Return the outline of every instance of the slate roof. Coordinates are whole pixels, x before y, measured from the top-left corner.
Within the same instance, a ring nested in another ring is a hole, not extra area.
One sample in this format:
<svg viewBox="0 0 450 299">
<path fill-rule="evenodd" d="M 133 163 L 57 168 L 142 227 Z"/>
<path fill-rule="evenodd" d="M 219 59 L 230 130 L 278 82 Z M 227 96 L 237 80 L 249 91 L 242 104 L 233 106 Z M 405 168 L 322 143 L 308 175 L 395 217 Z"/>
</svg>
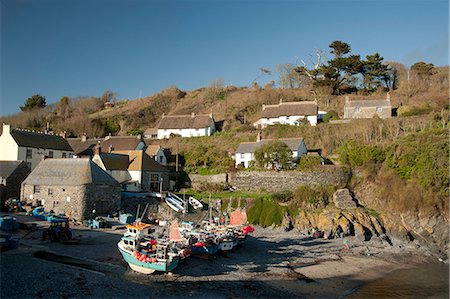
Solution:
<svg viewBox="0 0 450 299">
<path fill-rule="evenodd" d="M 142 141 L 140 136 L 108 136 L 102 141 L 101 145 L 102 151 L 106 151 L 105 152 L 109 151 L 110 146 L 114 147 L 113 148 L 113 151 L 134 150 L 135 150 L 138 145 Z"/>
<path fill-rule="evenodd" d="M 105 184 L 118 185 L 118 182 L 88 158 L 64 158 L 62 159 L 47 159 L 40 162 L 34 170 L 25 180 L 23 184 L 36 185 L 59 186 L 79 186 L 93 183 L 96 184 Z"/>
<path fill-rule="evenodd" d="M 293 116 L 298 115 L 300 116 L 317 115 L 318 107 L 316 102 L 308 101 L 302 102 L 290 102 L 282 103 L 275 105 L 264 105 L 261 115 L 262 118 L 276 118 L 282 116 Z"/>
<path fill-rule="evenodd" d="M 212 115 L 171 115 L 167 116 L 163 116 L 161 120 L 158 129 L 186 129 L 191 128 L 195 129 L 204 128 L 210 127 L 212 121 L 214 121 Z"/>
<path fill-rule="evenodd" d="M 71 146 L 69 144 L 64 138 L 60 136 L 22 130 L 15 129 L 11 129 L 10 133 L 13 138 L 18 145 L 22 147 L 26 147 L 48 149 L 59 150 L 71 152 L 73 151 Z"/>
<path fill-rule="evenodd" d="M 81 156 L 93 156 L 94 152 L 93 150 L 98 141 L 102 141 L 104 139 L 86 139 L 88 140 L 84 141 L 83 142 L 81 138 L 68 138 L 67 140 L 70 145 L 73 149 L 74 155 Z"/>
<path fill-rule="evenodd" d="M 124 170 L 124 171 L 128 170 L 129 162 L 129 157 L 130 156 L 121 154 L 113 153 L 100 153 L 100 157 L 104 165 L 107 170 Z"/>
<path fill-rule="evenodd" d="M 139 171 L 162 172 L 169 172 L 169 170 L 157 162 L 147 154 L 143 151 L 135 150 L 137 151 L 120 151 L 116 153 L 124 154 L 129 156 L 129 162 L 128 171 Z"/>
<path fill-rule="evenodd" d="M 131 150 L 135 150 L 138 145 L 142 141 L 140 137 L 134 136 L 109 136 L 105 138 L 86 139 L 88 140 L 84 141 L 80 138 L 69 138 L 68 141 L 72 147 L 75 155 L 80 156 L 94 156 L 94 148 L 99 140 L 102 152 L 108 152 L 111 145 L 114 151 Z"/>
<path fill-rule="evenodd" d="M 161 147 L 160 145 L 148 145 L 146 151 L 145 151 L 148 155 L 153 156 L 155 156 Z"/>
<path fill-rule="evenodd" d="M 303 140 L 302 138 L 299 139 L 293 138 L 289 139 L 268 139 L 262 140 L 258 142 L 246 142 L 240 143 L 236 151 L 236 153 L 251 153 L 255 152 L 255 150 L 271 141 L 280 141 L 285 143 L 290 149 L 293 152 L 298 150 Z"/>
<path fill-rule="evenodd" d="M 7 178 L 18 168 L 21 163 L 24 163 L 24 161 L 20 160 L 18 161 L 0 161 L 0 177 Z"/>
<path fill-rule="evenodd" d="M 346 101 L 345 104 L 346 107 L 390 107 L 392 106 L 390 100 L 383 99 L 385 100 L 354 100 Z"/>
</svg>

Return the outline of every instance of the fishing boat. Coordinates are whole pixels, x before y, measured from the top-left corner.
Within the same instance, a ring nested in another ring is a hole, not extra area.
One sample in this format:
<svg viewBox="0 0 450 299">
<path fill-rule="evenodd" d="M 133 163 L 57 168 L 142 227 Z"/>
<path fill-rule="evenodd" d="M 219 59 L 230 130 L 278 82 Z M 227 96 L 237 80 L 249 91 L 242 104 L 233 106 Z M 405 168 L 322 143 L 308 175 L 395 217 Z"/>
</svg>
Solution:
<svg viewBox="0 0 450 299">
<path fill-rule="evenodd" d="M 169 238 L 158 238 L 152 235 L 155 231 L 150 224 L 144 223 L 141 221 L 142 217 L 131 224 L 128 224 L 126 231 L 117 245 L 119 250 L 123 257 L 133 271 L 145 274 L 151 274 L 156 271 L 167 272 L 176 268 L 180 260 L 180 257 L 185 255 L 183 250 L 181 250 L 171 242 Z M 143 217 L 148 206 L 148 204 L 142 215 Z M 137 215 L 139 215 L 139 206 L 138 211 Z"/>
<path fill-rule="evenodd" d="M 193 255 L 213 255 L 218 252 L 219 247 L 218 240 L 215 235 L 195 228 L 193 222 L 183 221 L 179 227 L 180 234 L 191 244 L 190 248 Z"/>
<path fill-rule="evenodd" d="M 197 209 L 201 209 L 203 208 L 203 204 L 198 200 L 195 198 L 191 196 L 188 200 L 192 207 L 197 210 Z"/>
<path fill-rule="evenodd" d="M 145 274 L 150 274 L 156 271 L 167 272 L 176 268 L 180 259 L 180 253 L 175 246 L 166 240 L 162 239 L 156 239 L 151 237 L 151 225 L 139 222 L 127 225 L 127 230 L 118 244 L 119 251 L 132 270 Z"/>
</svg>

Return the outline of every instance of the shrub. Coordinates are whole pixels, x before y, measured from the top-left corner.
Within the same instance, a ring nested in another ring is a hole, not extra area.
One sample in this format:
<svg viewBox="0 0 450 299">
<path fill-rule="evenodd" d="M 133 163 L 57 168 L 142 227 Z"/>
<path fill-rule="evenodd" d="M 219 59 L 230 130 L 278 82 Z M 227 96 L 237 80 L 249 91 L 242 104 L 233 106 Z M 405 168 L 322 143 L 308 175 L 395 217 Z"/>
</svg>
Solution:
<svg viewBox="0 0 450 299">
<path fill-rule="evenodd" d="M 302 156 L 297 166 L 297 170 L 303 171 L 307 170 L 311 170 L 315 168 L 320 165 L 321 165 L 321 157 L 319 156 L 309 156 L 305 155 L 303 156 Z"/>
<path fill-rule="evenodd" d="M 397 115 L 400 116 L 406 117 L 411 116 L 426 114 L 430 113 L 432 110 L 432 108 L 427 104 L 422 104 L 424 105 L 416 106 L 402 106 L 397 109 Z"/>
<path fill-rule="evenodd" d="M 252 207 L 247 211 L 248 219 L 249 223 L 254 224 L 258 224 L 264 227 L 267 227 L 273 225 L 281 225 L 282 221 L 286 208 L 281 206 L 275 202 L 269 197 L 261 197 L 256 199 Z"/>
<path fill-rule="evenodd" d="M 380 163 L 384 161 L 386 156 L 384 150 L 377 145 L 364 145 L 362 142 L 354 140 L 347 141 L 336 150 L 340 158 L 341 163 L 347 164 L 353 167 L 356 166 L 361 166 L 369 162 L 376 163 Z"/>
<path fill-rule="evenodd" d="M 335 120 L 339 119 L 339 117 L 336 111 L 332 110 L 328 112 L 324 115 L 323 120 L 323 122 L 327 123 L 328 122 L 331 120 Z"/>
<path fill-rule="evenodd" d="M 293 193 L 293 200 L 290 206 L 290 209 L 293 210 L 301 208 L 313 209 L 322 208 L 326 207 L 332 200 L 333 193 L 335 192 L 336 188 L 335 186 L 327 185 L 318 185 L 314 186 L 300 185 Z"/>
</svg>

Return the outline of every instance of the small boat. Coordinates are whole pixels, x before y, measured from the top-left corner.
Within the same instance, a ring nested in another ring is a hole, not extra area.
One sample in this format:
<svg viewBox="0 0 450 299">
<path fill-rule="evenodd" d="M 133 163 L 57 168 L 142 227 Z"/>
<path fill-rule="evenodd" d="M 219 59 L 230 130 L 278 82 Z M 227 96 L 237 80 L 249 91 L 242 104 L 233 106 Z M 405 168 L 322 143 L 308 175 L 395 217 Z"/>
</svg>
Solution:
<svg viewBox="0 0 450 299">
<path fill-rule="evenodd" d="M 179 201 L 168 195 L 169 196 L 166 196 L 164 200 L 169 206 L 170 207 L 177 212 L 183 211 L 184 210 L 184 206 Z"/>
<path fill-rule="evenodd" d="M 191 196 L 188 200 L 190 204 L 191 204 L 193 208 L 197 210 L 198 209 L 202 209 L 203 207 L 203 205 L 200 201 L 195 198 Z"/>
<path fill-rule="evenodd" d="M 151 225 L 137 221 L 135 223 L 127 225 L 127 231 L 126 231 L 118 244 L 118 248 L 124 259 L 127 262 L 131 269 L 137 272 L 145 274 L 151 274 L 156 271 L 167 272 L 176 268 L 179 262 L 180 258 L 184 253 L 179 251 L 171 242 L 164 239 L 156 239 L 151 236 L 152 230 Z"/>
</svg>

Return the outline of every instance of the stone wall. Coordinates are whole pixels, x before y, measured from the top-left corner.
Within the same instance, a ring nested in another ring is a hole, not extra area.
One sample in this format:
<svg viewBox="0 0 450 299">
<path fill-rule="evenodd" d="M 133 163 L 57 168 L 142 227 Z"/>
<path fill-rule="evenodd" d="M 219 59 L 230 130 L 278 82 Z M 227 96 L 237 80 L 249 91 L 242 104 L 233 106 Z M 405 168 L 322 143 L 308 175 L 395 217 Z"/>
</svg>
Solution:
<svg viewBox="0 0 450 299">
<path fill-rule="evenodd" d="M 229 175 L 229 183 L 239 190 L 264 190 L 273 192 L 287 190 L 293 190 L 299 185 L 315 185 L 319 184 L 324 185 L 332 185 L 343 186 L 350 180 L 350 175 L 341 169 L 337 168 L 332 171 L 316 172 L 282 171 L 240 171 Z"/>
<path fill-rule="evenodd" d="M 75 186 L 51 186 L 41 185 L 39 192 L 34 193 L 34 185 L 22 184 L 21 200 L 35 206 L 42 205 L 47 213 L 52 210 L 57 214 L 65 214 L 70 218 L 79 221 L 86 219 L 90 219 L 95 216 L 111 214 L 118 211 L 121 203 L 120 192 L 120 185 L 115 186 L 99 184 L 94 184 Z M 93 212 L 94 208 L 96 212 L 94 216 Z"/>
<path fill-rule="evenodd" d="M 190 174 L 188 175 L 191 182 L 191 185 L 194 189 L 197 185 L 205 183 L 214 184 L 224 184 L 228 182 L 228 174 L 224 173 L 220 174 L 212 175 L 204 175 Z"/>
</svg>

